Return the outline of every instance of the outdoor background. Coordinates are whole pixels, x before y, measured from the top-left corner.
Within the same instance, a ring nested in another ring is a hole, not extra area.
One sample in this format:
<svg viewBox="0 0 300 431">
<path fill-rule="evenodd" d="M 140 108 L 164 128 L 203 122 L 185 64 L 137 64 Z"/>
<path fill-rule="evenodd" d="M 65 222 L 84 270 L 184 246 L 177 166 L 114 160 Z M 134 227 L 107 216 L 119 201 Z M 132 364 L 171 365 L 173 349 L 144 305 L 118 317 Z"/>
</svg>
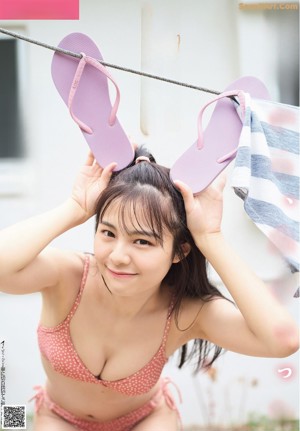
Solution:
<svg viewBox="0 0 300 431">
<path fill-rule="evenodd" d="M 244 1 L 241 6 L 236 0 L 80 0 L 80 21 L 0 21 L 0 26 L 52 45 L 57 45 L 62 38 L 71 32 L 83 32 L 95 40 L 106 62 L 221 91 L 242 75 L 255 75 L 266 84 L 273 100 L 295 105 L 299 103 L 298 62 L 298 2 L 256 2 Z M 85 159 L 88 147 L 77 125 L 73 122 L 52 81 L 50 71 L 53 51 L 7 37 L 0 33 L 0 228 L 51 208 L 68 197 L 77 171 Z M 242 424 L 270 419 L 298 419 L 298 354 L 285 359 L 267 359 L 247 357 L 226 352 L 209 373 L 193 376 L 191 367 L 178 372 L 175 359 L 171 360 L 164 373 L 172 377 L 182 390 L 183 403 L 180 407 L 185 427 L 195 424 L 205 426 Z M 146 144 L 160 163 L 170 167 L 180 154 L 197 139 L 196 121 L 200 107 L 214 96 L 199 91 L 173 85 L 117 70 L 110 69 L 121 90 L 121 102 L 118 117 L 126 132 L 137 144 Z M 5 394 L 5 404 L 26 404 L 30 413 L 34 406 L 26 402 L 33 394 L 32 386 L 43 384 L 45 377 L 40 363 L 36 337 L 40 308 L 40 295 L 12 296 L 0 293 L 0 341 L 5 340 Z M 225 197 L 224 234 L 237 251 L 269 286 L 297 319 L 298 301 L 293 296 L 299 283 L 296 275 L 291 275 L 283 260 L 246 215 L 241 201 L 230 188 L 230 172 L 233 167 L 229 167 Z M 54 241 L 57 247 L 93 251 L 93 220 Z M 220 279 L 211 271 L 212 280 L 222 289 Z M 289 378 L 279 369 L 290 368 L 292 372 Z M 267 8 L 268 5 L 286 5 L 276 10 Z"/>
</svg>

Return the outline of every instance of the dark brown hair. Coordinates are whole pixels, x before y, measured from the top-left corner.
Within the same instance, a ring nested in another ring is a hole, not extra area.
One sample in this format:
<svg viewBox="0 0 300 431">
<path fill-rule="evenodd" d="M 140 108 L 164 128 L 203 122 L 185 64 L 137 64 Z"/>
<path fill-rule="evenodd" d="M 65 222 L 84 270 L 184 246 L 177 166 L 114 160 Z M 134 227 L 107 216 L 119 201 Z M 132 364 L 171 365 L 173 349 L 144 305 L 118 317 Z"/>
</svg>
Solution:
<svg viewBox="0 0 300 431">
<path fill-rule="evenodd" d="M 196 245 L 187 227 L 186 216 L 183 199 L 180 193 L 174 186 L 169 176 L 169 168 L 158 165 L 152 155 L 145 149 L 141 147 L 136 150 L 135 157 L 146 156 L 150 159 L 151 163 L 144 161 L 135 164 L 134 162 L 126 168 L 114 174 L 108 186 L 100 195 L 96 209 L 96 229 L 105 212 L 112 202 L 118 200 L 120 223 L 125 230 L 124 214 L 130 214 L 132 224 L 137 224 L 139 231 L 142 227 L 139 223 L 136 208 L 144 219 L 151 230 L 155 238 L 162 243 L 164 228 L 172 233 L 174 239 L 173 248 L 173 257 L 177 255 L 181 261 L 172 264 L 170 269 L 163 281 L 172 288 L 175 300 L 174 306 L 175 320 L 178 327 L 178 316 L 182 300 L 186 297 L 199 298 L 206 302 L 223 295 L 209 282 L 207 275 L 206 261 L 203 255 Z M 178 365 L 180 369 L 186 361 L 196 358 L 196 370 L 205 367 L 209 367 L 221 353 L 221 347 L 212 344 L 206 340 L 195 339 L 191 350 L 187 345 L 181 346 L 180 359 Z M 182 249 L 183 243 L 188 243 L 192 248 L 186 257 Z"/>
</svg>

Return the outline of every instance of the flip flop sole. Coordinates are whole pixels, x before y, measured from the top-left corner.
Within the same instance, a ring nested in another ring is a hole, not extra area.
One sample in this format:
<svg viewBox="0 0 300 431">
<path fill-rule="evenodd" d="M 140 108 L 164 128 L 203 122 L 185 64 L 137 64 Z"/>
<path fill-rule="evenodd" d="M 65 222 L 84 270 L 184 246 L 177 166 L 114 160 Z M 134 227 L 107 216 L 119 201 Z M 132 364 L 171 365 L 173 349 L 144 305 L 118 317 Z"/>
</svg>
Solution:
<svg viewBox="0 0 300 431">
<path fill-rule="evenodd" d="M 203 147 L 200 151 L 197 145 L 197 141 L 181 155 L 171 168 L 170 175 L 172 180 L 180 180 L 188 185 L 192 190 L 194 194 L 199 193 L 211 183 L 232 160 L 227 160 L 221 163 L 216 162 L 218 159 L 236 149 L 238 145 L 242 124 L 232 101 L 228 98 L 224 98 L 217 102 L 208 125 L 203 134 Z M 242 77 L 227 87 L 225 91 L 234 90 L 242 90 L 249 93 L 254 98 L 258 98 L 268 100 L 269 96 L 268 90 L 262 82 L 254 77 Z"/>
<path fill-rule="evenodd" d="M 72 107 L 74 114 L 94 131 L 91 135 L 81 130 L 91 150 L 100 166 L 104 167 L 113 162 L 117 163 L 116 171 L 122 169 L 130 164 L 134 157 L 134 150 L 117 118 L 113 126 L 109 125 L 109 119 L 112 107 L 109 95 L 107 77 L 96 69 L 87 63 L 81 77 L 76 94 L 73 101 Z M 51 69 L 53 81 L 61 97 L 67 106 L 72 82 L 80 59 L 56 52 L 53 57 Z M 94 42 L 87 35 L 80 33 L 72 33 L 65 37 L 58 46 L 64 49 L 77 53 L 83 53 L 98 60 L 103 60 L 102 56 Z"/>
</svg>

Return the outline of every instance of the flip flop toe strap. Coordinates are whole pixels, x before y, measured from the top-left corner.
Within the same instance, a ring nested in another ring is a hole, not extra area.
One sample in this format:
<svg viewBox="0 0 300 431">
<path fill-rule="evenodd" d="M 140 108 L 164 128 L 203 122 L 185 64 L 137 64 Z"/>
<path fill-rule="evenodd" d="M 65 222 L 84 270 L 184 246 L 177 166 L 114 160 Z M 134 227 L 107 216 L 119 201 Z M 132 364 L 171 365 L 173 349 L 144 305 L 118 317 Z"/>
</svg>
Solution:
<svg viewBox="0 0 300 431">
<path fill-rule="evenodd" d="M 203 114 L 206 108 L 211 104 L 223 98 L 228 97 L 236 96 L 239 98 L 240 106 L 240 110 L 242 117 L 244 117 L 245 105 L 245 99 L 243 91 L 239 90 L 233 90 L 224 92 L 212 100 L 205 104 L 202 108 L 199 113 L 197 122 L 198 134 L 197 146 L 200 151 L 204 146 L 203 132 L 202 121 Z M 217 159 L 217 163 L 222 163 L 229 159 L 233 158 L 236 154 L 237 148 Z"/>
<path fill-rule="evenodd" d="M 232 158 L 236 155 L 237 151 L 238 148 L 235 149 L 221 157 L 217 159 L 217 163 L 222 163 Z"/>
<path fill-rule="evenodd" d="M 74 120 L 82 130 L 89 134 L 93 134 L 93 130 L 76 116 L 73 111 L 72 108 L 73 101 L 79 85 L 82 74 L 87 63 L 97 69 L 107 77 L 114 85 L 116 89 L 116 98 L 109 117 L 108 121 L 110 126 L 113 126 L 116 120 L 116 116 L 120 100 L 120 92 L 118 87 L 116 83 L 104 66 L 95 59 L 86 55 L 82 53 L 82 57 L 79 62 L 77 69 L 74 76 L 69 95 L 68 102 L 68 106 L 70 114 Z"/>
</svg>

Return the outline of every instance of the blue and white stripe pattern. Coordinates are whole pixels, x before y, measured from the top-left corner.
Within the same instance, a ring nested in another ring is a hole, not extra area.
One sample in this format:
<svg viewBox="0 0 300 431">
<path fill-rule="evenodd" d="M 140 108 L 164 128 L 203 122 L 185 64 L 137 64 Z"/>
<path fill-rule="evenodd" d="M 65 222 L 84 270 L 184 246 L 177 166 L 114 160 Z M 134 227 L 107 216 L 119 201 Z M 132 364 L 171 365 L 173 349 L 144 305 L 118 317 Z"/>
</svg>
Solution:
<svg viewBox="0 0 300 431">
<path fill-rule="evenodd" d="M 231 180 L 235 193 L 244 200 L 245 211 L 258 227 L 278 249 L 287 261 L 293 272 L 299 271 L 300 256 L 299 237 L 299 179 L 300 175 L 299 160 L 299 108 L 297 107 L 264 100 L 252 99 L 249 94 L 245 94 L 243 114 L 236 108 L 242 120 L 243 125 Z"/>
</svg>

